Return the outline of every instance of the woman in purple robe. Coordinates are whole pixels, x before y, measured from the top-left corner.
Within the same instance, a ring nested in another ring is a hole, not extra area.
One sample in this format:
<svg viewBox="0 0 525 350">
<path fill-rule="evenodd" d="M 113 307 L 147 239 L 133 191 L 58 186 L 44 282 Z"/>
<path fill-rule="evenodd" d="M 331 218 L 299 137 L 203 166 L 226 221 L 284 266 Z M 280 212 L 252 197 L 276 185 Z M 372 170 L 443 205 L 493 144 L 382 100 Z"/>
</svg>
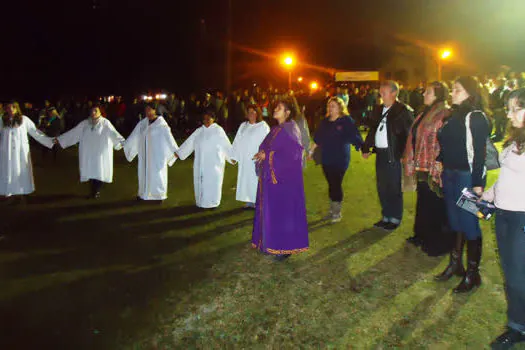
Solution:
<svg viewBox="0 0 525 350">
<path fill-rule="evenodd" d="M 274 255 L 275 260 L 280 261 L 284 260 L 292 254 L 307 250 L 309 246 L 304 187 L 303 182 L 303 147 L 301 143 L 301 133 L 294 119 L 296 112 L 293 103 L 286 101 L 279 101 L 272 116 L 278 123 L 265 138 L 254 158 L 257 163 L 258 183 L 256 206 L 252 236 L 252 246 L 267 254 Z"/>
</svg>

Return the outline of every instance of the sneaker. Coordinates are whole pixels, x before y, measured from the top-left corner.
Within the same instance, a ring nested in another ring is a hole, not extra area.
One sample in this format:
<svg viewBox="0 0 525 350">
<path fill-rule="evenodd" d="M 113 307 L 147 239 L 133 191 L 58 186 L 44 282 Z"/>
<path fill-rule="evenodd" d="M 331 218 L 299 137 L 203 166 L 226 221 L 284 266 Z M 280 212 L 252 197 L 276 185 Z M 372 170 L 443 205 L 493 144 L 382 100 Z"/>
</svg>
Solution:
<svg viewBox="0 0 525 350">
<path fill-rule="evenodd" d="M 383 229 L 387 231 L 392 231 L 396 230 L 399 226 L 399 224 L 393 223 L 392 222 L 388 222 L 387 224 L 383 226 Z"/>
<path fill-rule="evenodd" d="M 338 214 L 340 215 L 335 214 L 333 215 L 332 215 L 330 219 L 331 223 L 337 223 L 341 221 L 342 219 L 342 215 Z"/>
<path fill-rule="evenodd" d="M 373 225 L 376 228 L 384 228 L 388 223 L 389 225 L 389 222 L 382 220 L 381 220 L 377 222 Z"/>
<path fill-rule="evenodd" d="M 491 344 L 491 349 L 500 350 L 506 349 L 510 349 L 516 344 L 525 341 L 525 334 L 513 329 L 509 328 L 506 332 L 502 334 L 495 340 Z"/>
</svg>

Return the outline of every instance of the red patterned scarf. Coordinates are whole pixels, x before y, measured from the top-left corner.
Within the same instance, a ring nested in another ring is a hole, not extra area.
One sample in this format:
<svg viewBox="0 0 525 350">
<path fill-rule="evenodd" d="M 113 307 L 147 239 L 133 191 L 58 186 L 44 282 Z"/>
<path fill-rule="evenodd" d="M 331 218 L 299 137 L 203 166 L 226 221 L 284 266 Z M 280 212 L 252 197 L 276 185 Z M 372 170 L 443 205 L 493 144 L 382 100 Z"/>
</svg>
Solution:
<svg viewBox="0 0 525 350">
<path fill-rule="evenodd" d="M 418 172 L 424 173 L 428 173 L 428 180 L 431 188 L 436 186 L 442 187 L 441 177 L 442 169 L 442 164 L 436 160 L 440 152 L 440 146 L 437 137 L 438 132 L 443 124 L 443 120 L 449 116 L 450 112 L 447 106 L 444 102 L 439 102 L 435 104 L 426 112 L 421 113 L 415 120 L 414 125 L 418 123 L 415 144 L 413 141 L 413 129 L 410 130 L 403 159 L 405 176 L 416 177 Z"/>
</svg>

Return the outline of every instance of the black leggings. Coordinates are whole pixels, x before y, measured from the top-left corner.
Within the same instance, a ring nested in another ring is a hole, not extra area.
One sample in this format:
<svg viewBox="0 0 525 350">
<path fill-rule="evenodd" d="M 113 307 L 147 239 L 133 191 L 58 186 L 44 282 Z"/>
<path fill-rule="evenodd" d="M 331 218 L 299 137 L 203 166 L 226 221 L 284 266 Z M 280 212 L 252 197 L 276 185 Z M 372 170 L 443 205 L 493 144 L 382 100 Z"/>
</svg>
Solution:
<svg viewBox="0 0 525 350">
<path fill-rule="evenodd" d="M 103 185 L 103 182 L 99 180 L 94 179 L 90 179 L 91 188 L 92 194 L 99 193 Z"/>
<path fill-rule="evenodd" d="M 342 182 L 346 171 L 346 169 L 342 169 L 340 168 L 327 166 L 323 165 L 322 167 L 326 179 L 328 183 L 329 195 L 330 200 L 334 202 L 342 202 L 343 198 Z"/>
</svg>

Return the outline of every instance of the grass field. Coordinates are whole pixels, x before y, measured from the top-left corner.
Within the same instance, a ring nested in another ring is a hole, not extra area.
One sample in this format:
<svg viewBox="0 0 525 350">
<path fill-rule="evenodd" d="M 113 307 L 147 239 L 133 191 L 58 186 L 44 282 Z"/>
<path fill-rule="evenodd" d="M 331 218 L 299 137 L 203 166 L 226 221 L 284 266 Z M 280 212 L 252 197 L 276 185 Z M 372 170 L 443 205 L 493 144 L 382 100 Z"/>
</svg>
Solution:
<svg viewBox="0 0 525 350">
<path fill-rule="evenodd" d="M 236 168 L 227 166 L 221 207 L 214 211 L 201 211 L 194 208 L 191 161 L 178 162 L 170 169 L 169 198 L 162 206 L 135 203 L 137 183 L 136 164 L 126 164 L 121 152 L 116 154 L 115 183 L 104 188 L 100 201 L 86 200 L 87 186 L 78 182 L 76 149 L 61 153 L 57 163 L 41 161 L 40 152 L 33 152 L 37 190 L 25 206 L 10 206 L 0 203 L 0 349 L 296 349 L 300 348 L 367 349 L 483 349 L 503 330 L 506 321 L 504 292 L 491 223 L 483 223 L 484 247 L 482 262 L 483 286 L 468 295 L 452 295 L 451 290 L 460 279 L 438 285 L 431 277 L 445 267 L 448 258 L 431 258 L 405 243 L 413 228 L 415 193 L 405 193 L 405 217 L 400 229 L 390 234 L 369 227 L 379 218 L 380 209 L 376 194 L 373 159 L 366 161 L 354 153 L 351 168 L 344 179 L 345 199 L 343 221 L 335 226 L 319 222 L 327 206 L 326 184 L 319 168 L 309 165 L 305 177 L 311 249 L 282 263 L 274 263 L 249 247 L 253 213 L 240 210 L 241 204 L 235 201 Z"/>
</svg>

